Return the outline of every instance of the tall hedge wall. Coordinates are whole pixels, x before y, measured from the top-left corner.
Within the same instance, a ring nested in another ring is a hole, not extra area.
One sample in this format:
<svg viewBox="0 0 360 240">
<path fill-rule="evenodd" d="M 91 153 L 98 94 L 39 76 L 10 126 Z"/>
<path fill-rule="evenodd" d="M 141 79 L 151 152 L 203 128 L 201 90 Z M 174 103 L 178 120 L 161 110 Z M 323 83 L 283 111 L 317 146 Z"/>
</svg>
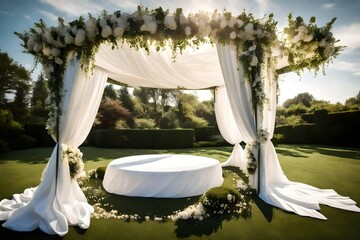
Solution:
<svg viewBox="0 0 360 240">
<path fill-rule="evenodd" d="M 95 139 L 95 146 L 101 148 L 160 148 L 164 149 L 169 148 L 183 148 L 192 147 L 194 142 L 194 129 L 169 129 L 153 130 L 131 129 L 103 129 L 94 131 Z"/>
<path fill-rule="evenodd" d="M 360 138 L 357 136 L 360 132 L 360 111 L 353 111 L 328 114 L 326 110 L 318 110 L 313 115 L 307 114 L 302 118 L 308 122 L 313 122 L 315 123 L 295 126 L 280 126 L 275 128 L 275 133 L 284 135 L 283 143 L 321 144 L 328 145 L 360 147 Z"/>
</svg>

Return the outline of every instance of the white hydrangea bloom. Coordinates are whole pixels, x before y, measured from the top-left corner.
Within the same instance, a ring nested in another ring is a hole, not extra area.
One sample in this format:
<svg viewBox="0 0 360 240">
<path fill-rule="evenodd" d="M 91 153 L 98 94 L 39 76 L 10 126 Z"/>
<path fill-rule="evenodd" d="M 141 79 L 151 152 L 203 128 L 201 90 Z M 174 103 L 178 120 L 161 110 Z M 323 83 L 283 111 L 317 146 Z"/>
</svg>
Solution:
<svg viewBox="0 0 360 240">
<path fill-rule="evenodd" d="M 45 56 L 51 56 L 51 49 L 49 47 L 45 47 L 45 49 L 44 47 L 42 51 Z"/>
<path fill-rule="evenodd" d="M 102 28 L 101 34 L 103 38 L 107 38 L 108 36 L 112 35 L 112 30 L 110 26 L 106 25 L 106 26 Z"/>
<path fill-rule="evenodd" d="M 191 34 L 191 29 L 188 25 L 185 29 L 185 32 L 186 36 L 192 35 Z"/>
<path fill-rule="evenodd" d="M 81 46 L 84 41 L 86 37 L 86 32 L 82 29 L 78 29 L 78 30 L 76 34 L 75 41 L 74 39 L 75 45 L 80 46 Z"/>
<path fill-rule="evenodd" d="M 42 44 L 40 44 L 36 43 L 34 46 L 34 51 L 36 52 L 40 52 L 42 49 Z"/>
<path fill-rule="evenodd" d="M 182 12 L 181 15 L 179 17 L 179 21 L 181 25 L 187 24 L 189 21 L 184 15 Z"/>
<path fill-rule="evenodd" d="M 173 16 L 168 15 L 168 16 L 165 17 L 164 22 L 165 27 L 171 30 L 176 30 L 177 26 L 176 22 Z"/>
<path fill-rule="evenodd" d="M 61 51 L 57 48 L 52 48 L 51 51 L 52 56 L 56 57 L 60 55 Z"/>
<path fill-rule="evenodd" d="M 124 29 L 120 27 L 116 27 L 113 32 L 113 35 L 117 38 L 121 38 L 123 36 L 124 30 Z"/>
<path fill-rule="evenodd" d="M 65 43 L 68 44 L 73 44 L 74 42 L 74 37 L 68 32 L 66 32 L 65 35 L 64 40 L 65 38 Z"/>
<path fill-rule="evenodd" d="M 257 66 L 258 62 L 258 58 L 254 55 L 252 58 L 251 62 L 250 63 L 251 66 Z"/>
</svg>

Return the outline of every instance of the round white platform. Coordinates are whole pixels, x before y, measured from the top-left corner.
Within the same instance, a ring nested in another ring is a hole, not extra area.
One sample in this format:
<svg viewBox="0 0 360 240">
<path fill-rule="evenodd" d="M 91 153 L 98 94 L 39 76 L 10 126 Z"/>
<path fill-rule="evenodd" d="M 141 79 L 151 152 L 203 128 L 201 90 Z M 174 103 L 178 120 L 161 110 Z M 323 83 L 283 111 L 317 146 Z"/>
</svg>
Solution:
<svg viewBox="0 0 360 240">
<path fill-rule="evenodd" d="M 128 196 L 152 197 L 163 198 L 177 198 L 201 195 L 211 188 L 219 186 L 223 183 L 222 170 L 220 163 L 216 160 L 211 158 L 189 155 L 158 154 L 154 155 L 140 155 L 120 158 L 112 161 L 107 167 L 103 181 L 103 186 L 105 190 L 111 193 Z"/>
</svg>

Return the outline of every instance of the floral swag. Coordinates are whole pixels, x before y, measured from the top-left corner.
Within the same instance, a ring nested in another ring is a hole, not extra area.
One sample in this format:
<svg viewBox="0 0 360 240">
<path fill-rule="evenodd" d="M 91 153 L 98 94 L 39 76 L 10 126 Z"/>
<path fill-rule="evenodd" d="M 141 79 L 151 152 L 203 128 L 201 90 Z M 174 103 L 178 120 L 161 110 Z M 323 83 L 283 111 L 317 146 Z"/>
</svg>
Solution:
<svg viewBox="0 0 360 240">
<path fill-rule="evenodd" d="M 255 173 L 257 168 L 258 163 L 257 162 L 258 157 L 255 157 L 255 153 L 258 153 L 259 147 L 260 149 L 260 144 L 264 144 L 265 142 L 269 140 L 269 131 L 268 133 L 266 129 L 261 129 L 257 131 L 257 140 L 251 143 L 247 144 L 245 150 L 246 150 L 247 168 L 247 173 L 251 175 Z"/>
</svg>

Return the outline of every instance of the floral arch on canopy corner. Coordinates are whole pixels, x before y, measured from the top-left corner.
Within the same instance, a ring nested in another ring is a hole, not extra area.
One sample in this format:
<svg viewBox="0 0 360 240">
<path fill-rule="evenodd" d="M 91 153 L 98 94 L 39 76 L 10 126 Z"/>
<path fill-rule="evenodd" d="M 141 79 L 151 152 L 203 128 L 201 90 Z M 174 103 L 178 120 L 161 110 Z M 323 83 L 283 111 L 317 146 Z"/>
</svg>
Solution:
<svg viewBox="0 0 360 240">
<path fill-rule="evenodd" d="M 227 11 L 210 13 L 200 12 L 185 16 L 179 8 L 173 14 L 161 8 L 150 10 L 139 7 L 136 12 L 129 14 L 118 11 L 111 14 L 104 12 L 96 18 L 91 15 L 68 23 L 59 17 L 58 27 L 49 27 L 41 20 L 27 32 L 17 34 L 23 42 L 23 46 L 27 52 L 33 55 L 37 63 L 41 63 L 49 81 L 52 107 L 48 128 L 57 144 L 43 173 L 42 180 L 38 187 L 26 189 L 23 194 L 15 194 L 12 200 L 3 199 L 0 203 L 0 220 L 6 220 L 3 226 L 16 231 L 31 231 L 38 228 L 49 234 L 66 235 L 69 226 L 76 225 L 86 229 L 90 224 L 90 219 L 93 209 L 88 203 L 76 180 L 83 167 L 81 159 L 82 155 L 77 148 L 87 137 L 95 117 L 107 78 L 135 86 L 163 88 L 180 88 L 198 89 L 216 86 L 216 117 L 222 136 L 235 147 L 231 156 L 223 165 L 236 166 L 250 175 L 250 184 L 256 188 L 261 199 L 270 204 L 302 216 L 326 219 L 319 211 L 319 203 L 351 211 L 360 212 L 354 201 L 347 197 L 340 196 L 333 190 L 323 190 L 307 185 L 289 181 L 282 171 L 273 145 L 270 140 L 273 136 L 277 90 L 277 75 L 289 71 L 299 72 L 303 69 L 323 69 L 342 50 L 330 31 L 335 19 L 322 28 L 315 25 L 315 18 L 311 18 L 309 23 L 305 23 L 301 17 L 294 18 L 289 14 L 288 25 L 284 30 L 281 38 L 277 35 L 276 22 L 271 14 L 265 19 L 255 19 L 252 14 L 244 12 L 237 16 Z M 245 158 L 239 144 L 242 140 L 247 143 Z"/>
</svg>

